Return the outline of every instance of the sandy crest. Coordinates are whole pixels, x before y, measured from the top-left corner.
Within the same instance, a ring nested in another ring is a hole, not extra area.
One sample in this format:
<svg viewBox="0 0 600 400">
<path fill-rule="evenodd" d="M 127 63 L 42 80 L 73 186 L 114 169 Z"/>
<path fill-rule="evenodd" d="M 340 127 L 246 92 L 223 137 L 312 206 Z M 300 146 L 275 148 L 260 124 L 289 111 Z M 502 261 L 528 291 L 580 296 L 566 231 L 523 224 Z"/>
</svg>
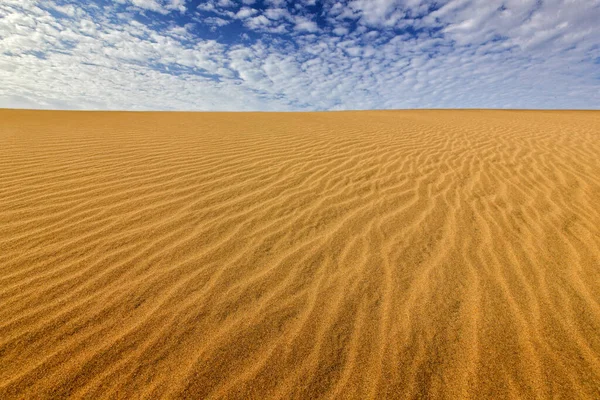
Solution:
<svg viewBox="0 0 600 400">
<path fill-rule="evenodd" d="M 556 111 L 390 111 L 319 113 L 115 113 L 4 111 L 0 111 L 0 398 L 332 398 L 600 398 L 600 112 Z"/>
</svg>

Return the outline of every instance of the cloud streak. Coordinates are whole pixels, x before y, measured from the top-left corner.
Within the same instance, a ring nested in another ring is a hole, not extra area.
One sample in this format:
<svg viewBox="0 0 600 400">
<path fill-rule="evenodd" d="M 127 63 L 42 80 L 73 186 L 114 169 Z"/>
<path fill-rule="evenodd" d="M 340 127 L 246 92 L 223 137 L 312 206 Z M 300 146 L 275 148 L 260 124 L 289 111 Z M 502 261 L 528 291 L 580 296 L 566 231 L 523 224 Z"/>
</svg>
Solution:
<svg viewBox="0 0 600 400">
<path fill-rule="evenodd" d="M 0 107 L 157 110 L 324 110 L 402 108 L 600 108 L 600 32 L 596 26 L 600 16 L 600 0 L 497 1 L 453 0 L 439 2 L 378 0 L 288 2 L 283 0 L 210 0 L 196 4 L 182 0 L 123 0 L 86 5 L 73 1 L 3 0 L 0 9 Z"/>
</svg>

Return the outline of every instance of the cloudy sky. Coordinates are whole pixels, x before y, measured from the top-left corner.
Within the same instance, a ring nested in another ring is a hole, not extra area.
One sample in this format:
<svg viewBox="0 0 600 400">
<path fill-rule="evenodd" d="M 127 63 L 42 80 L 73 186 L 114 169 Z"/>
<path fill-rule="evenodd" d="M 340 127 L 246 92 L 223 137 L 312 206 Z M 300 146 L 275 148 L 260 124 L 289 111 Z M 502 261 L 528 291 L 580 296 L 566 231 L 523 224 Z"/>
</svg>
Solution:
<svg viewBox="0 0 600 400">
<path fill-rule="evenodd" d="M 313 110 L 425 108 L 600 108 L 600 0 L 301 0 L 97 0 L 79 1 L 57 0 L 0 0 L 0 107 L 19 108 L 170 110 Z"/>
</svg>

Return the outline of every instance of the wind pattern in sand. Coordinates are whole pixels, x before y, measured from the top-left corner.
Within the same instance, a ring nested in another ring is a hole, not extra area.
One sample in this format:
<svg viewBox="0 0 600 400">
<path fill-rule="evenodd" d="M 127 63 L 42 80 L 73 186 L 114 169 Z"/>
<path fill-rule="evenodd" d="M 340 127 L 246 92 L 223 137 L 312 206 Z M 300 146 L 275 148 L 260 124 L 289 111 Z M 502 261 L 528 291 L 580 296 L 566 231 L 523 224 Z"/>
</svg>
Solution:
<svg viewBox="0 0 600 400">
<path fill-rule="evenodd" d="M 0 398 L 196 398 L 201 399 L 374 398 L 600 398 L 600 112 L 461 111 L 409 111 L 314 113 L 106 113 L 11 111 L 0 111 Z"/>
</svg>

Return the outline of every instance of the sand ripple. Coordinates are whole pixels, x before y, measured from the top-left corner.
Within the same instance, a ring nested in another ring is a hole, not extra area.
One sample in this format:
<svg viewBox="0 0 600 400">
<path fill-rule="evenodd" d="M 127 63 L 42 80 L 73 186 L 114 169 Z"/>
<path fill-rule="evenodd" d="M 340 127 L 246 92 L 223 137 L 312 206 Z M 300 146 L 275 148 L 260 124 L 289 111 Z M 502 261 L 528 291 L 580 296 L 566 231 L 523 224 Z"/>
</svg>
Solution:
<svg viewBox="0 0 600 400">
<path fill-rule="evenodd" d="M 600 112 L 427 111 L 264 114 L 104 113 L 5 111 L 0 112 L 0 398 L 359 398 L 600 398 Z"/>
</svg>

